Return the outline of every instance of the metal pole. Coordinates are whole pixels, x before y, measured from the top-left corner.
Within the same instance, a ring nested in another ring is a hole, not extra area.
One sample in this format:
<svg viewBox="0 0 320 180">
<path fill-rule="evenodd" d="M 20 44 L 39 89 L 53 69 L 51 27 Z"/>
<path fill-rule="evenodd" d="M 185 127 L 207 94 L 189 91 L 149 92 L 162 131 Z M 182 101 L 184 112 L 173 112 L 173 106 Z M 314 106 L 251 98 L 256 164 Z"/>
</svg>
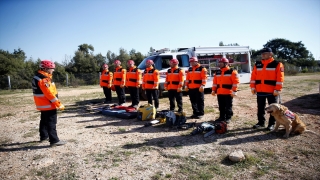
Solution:
<svg viewBox="0 0 320 180">
<path fill-rule="evenodd" d="M 66 85 L 68 88 L 68 74 L 66 74 Z"/>
<path fill-rule="evenodd" d="M 9 90 L 11 90 L 11 87 L 10 76 L 8 76 L 8 80 Z"/>
</svg>

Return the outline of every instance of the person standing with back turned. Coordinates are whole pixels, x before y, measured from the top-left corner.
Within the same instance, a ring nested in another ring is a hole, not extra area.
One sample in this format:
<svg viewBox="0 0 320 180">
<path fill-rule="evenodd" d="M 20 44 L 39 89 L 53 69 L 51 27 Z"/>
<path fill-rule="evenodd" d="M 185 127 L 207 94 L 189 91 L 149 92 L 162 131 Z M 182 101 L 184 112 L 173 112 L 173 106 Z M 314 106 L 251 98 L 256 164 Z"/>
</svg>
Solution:
<svg viewBox="0 0 320 180">
<path fill-rule="evenodd" d="M 274 103 L 278 103 L 279 97 L 283 86 L 284 78 L 284 68 L 282 63 L 274 60 L 272 50 L 272 49 L 267 47 L 263 48 L 261 52 L 262 60 L 255 63 L 251 76 L 250 86 L 252 94 L 257 96 L 258 114 L 257 112 L 258 119 L 258 123 L 252 127 L 255 128 L 265 127 L 265 112 L 266 100 L 268 100 L 268 104 Z M 270 114 L 267 130 L 273 130 L 274 128 L 275 121 L 274 117 Z"/>
<path fill-rule="evenodd" d="M 185 86 L 186 86 L 185 90 L 189 92 L 189 96 L 191 103 L 193 111 L 193 115 L 190 116 L 190 118 L 199 118 L 203 117 L 204 113 L 204 88 L 206 84 L 207 78 L 207 69 L 199 64 L 198 59 L 195 57 L 191 57 L 189 60 L 191 67 L 189 67 L 188 72 L 186 77 Z"/>
<path fill-rule="evenodd" d="M 42 60 L 40 63 L 40 69 L 33 78 L 32 81 L 33 96 L 36 107 L 41 113 L 39 129 L 40 137 L 40 143 L 49 139 L 50 146 L 58 146 L 66 144 L 66 142 L 59 140 L 56 129 L 57 119 L 57 110 L 64 110 L 65 106 L 62 104 L 58 98 L 58 95 L 55 84 L 52 80 L 52 75 L 55 68 L 55 64 L 49 60 Z"/>
</svg>

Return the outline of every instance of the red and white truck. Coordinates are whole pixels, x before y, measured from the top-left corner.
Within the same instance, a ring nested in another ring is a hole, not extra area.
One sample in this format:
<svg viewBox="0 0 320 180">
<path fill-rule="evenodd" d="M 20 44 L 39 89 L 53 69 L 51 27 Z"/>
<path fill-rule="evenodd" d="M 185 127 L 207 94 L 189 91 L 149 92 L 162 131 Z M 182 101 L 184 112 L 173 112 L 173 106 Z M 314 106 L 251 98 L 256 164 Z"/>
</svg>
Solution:
<svg viewBox="0 0 320 180">
<path fill-rule="evenodd" d="M 224 57 L 229 58 L 230 66 L 238 70 L 240 83 L 249 83 L 251 74 L 251 58 L 250 60 L 251 52 L 248 46 L 221 46 L 217 47 L 200 47 L 182 48 L 178 48 L 176 52 L 172 52 L 167 48 L 162 49 L 152 53 L 141 62 L 138 67 L 139 69 L 143 70 L 146 68 L 145 63 L 149 58 L 154 61 L 155 68 L 159 70 L 160 74 L 159 94 L 161 96 L 164 89 L 164 84 L 166 77 L 166 71 L 170 68 L 169 61 L 172 59 L 177 59 L 179 62 L 179 67 L 184 69 L 188 74 L 188 68 L 190 67 L 189 60 L 190 57 L 197 57 L 201 65 L 207 68 L 208 72 L 208 77 L 207 82 L 205 88 L 210 88 L 211 90 L 214 72 L 218 69 L 217 63 L 220 58 Z M 145 100 L 145 94 L 141 89 L 141 97 Z"/>
</svg>

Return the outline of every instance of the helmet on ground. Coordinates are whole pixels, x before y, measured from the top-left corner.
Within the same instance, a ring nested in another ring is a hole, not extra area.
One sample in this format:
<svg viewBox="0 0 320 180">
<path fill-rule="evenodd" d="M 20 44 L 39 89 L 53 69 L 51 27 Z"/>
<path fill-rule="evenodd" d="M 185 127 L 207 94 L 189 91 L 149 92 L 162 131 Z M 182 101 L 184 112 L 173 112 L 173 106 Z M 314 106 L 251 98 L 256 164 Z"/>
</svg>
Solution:
<svg viewBox="0 0 320 180">
<path fill-rule="evenodd" d="M 198 62 L 198 59 L 195 57 L 191 57 L 189 60 L 189 62 Z"/>
<path fill-rule="evenodd" d="M 154 64 L 153 60 L 150 59 L 146 61 L 146 64 L 150 64 L 153 65 Z"/>
<path fill-rule="evenodd" d="M 108 65 L 107 64 L 103 64 L 102 67 L 102 68 L 106 69 L 104 68 L 108 68 Z"/>
<path fill-rule="evenodd" d="M 114 64 L 119 65 L 121 64 L 120 60 L 116 60 L 115 59 Z"/>
<path fill-rule="evenodd" d="M 132 60 L 128 60 L 127 63 L 131 65 L 134 65 L 134 61 Z"/>
<path fill-rule="evenodd" d="M 179 64 L 179 61 L 176 59 L 171 59 L 170 62 L 171 63 L 175 65 Z"/>
<path fill-rule="evenodd" d="M 54 62 L 53 62 L 49 60 L 42 60 L 40 63 L 40 68 L 44 69 L 42 68 L 54 69 L 55 67 L 55 66 Z"/>
<path fill-rule="evenodd" d="M 229 60 L 226 58 L 221 58 L 219 61 L 219 63 L 229 63 Z"/>
<path fill-rule="evenodd" d="M 219 134 L 223 134 L 227 132 L 227 123 L 223 121 L 220 121 L 214 124 L 215 128 L 215 133 Z"/>
</svg>

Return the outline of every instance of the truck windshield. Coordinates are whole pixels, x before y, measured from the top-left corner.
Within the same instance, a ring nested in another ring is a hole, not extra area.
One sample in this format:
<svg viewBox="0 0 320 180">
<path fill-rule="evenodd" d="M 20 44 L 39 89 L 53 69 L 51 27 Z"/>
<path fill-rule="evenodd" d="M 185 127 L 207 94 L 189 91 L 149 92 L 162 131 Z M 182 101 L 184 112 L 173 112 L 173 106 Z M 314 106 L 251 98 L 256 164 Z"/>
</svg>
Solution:
<svg viewBox="0 0 320 180">
<path fill-rule="evenodd" d="M 145 66 L 146 61 L 150 59 L 154 61 L 155 68 L 159 70 L 165 69 L 170 67 L 169 61 L 173 58 L 172 55 L 161 55 L 163 56 L 159 55 L 161 56 L 151 56 L 146 58 L 139 64 L 138 68 L 140 69 L 144 69 L 146 68 L 146 64 Z"/>
</svg>

